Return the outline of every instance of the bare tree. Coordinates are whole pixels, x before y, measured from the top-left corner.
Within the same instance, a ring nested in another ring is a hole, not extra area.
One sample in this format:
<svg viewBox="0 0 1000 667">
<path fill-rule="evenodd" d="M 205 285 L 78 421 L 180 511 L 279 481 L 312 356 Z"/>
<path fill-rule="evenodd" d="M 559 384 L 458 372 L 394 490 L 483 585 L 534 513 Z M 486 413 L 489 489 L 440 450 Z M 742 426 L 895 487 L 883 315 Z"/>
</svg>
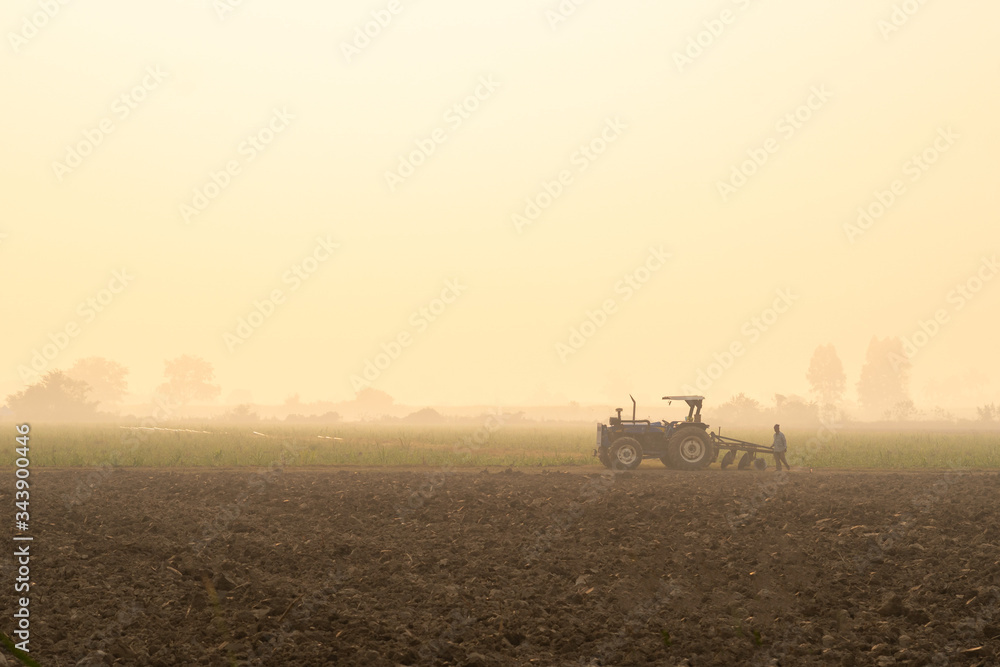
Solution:
<svg viewBox="0 0 1000 667">
<path fill-rule="evenodd" d="M 217 385 L 211 383 L 214 378 L 214 370 L 211 363 L 199 357 L 188 355 L 183 355 L 175 359 L 165 361 L 165 382 L 158 386 L 157 390 L 181 405 L 185 405 L 194 400 L 211 400 L 218 397 L 221 393 L 221 388 Z"/>
<path fill-rule="evenodd" d="M 90 386 L 91 390 L 89 397 L 106 406 L 119 404 L 127 391 L 127 381 L 128 369 L 120 363 L 100 357 L 90 357 L 78 360 L 66 373 L 72 379 L 85 382 Z"/>
<path fill-rule="evenodd" d="M 818 346 L 812 356 L 806 377 L 812 391 L 823 406 L 830 406 L 838 404 L 841 400 L 846 387 L 846 377 L 841 360 L 832 344 Z"/>
<path fill-rule="evenodd" d="M 910 401 L 909 390 L 909 372 L 911 364 L 905 354 L 900 338 L 888 337 L 881 339 L 874 337 L 869 344 L 865 360 L 857 387 L 860 402 L 866 409 L 881 417 L 885 412 Z"/>
</svg>

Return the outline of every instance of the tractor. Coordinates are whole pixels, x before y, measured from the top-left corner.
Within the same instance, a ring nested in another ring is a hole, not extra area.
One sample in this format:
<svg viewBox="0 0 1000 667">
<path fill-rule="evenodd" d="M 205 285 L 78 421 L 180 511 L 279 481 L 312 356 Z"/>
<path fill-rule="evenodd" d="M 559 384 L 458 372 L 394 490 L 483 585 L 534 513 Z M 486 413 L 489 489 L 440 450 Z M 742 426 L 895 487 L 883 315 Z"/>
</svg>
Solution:
<svg viewBox="0 0 1000 667">
<path fill-rule="evenodd" d="M 727 450 L 720 465 L 724 470 L 735 461 L 738 452 L 744 453 L 737 467 L 742 470 L 752 466 L 759 470 L 766 469 L 766 461 L 756 455 L 772 453 L 772 448 L 740 440 L 721 436 L 721 428 L 718 433 L 708 432 L 708 424 L 702 423 L 701 414 L 704 396 L 663 396 L 670 404 L 674 401 L 684 401 L 689 407 L 687 417 L 683 420 L 651 422 L 647 419 L 636 419 L 636 400 L 630 395 L 633 406 L 632 419 L 622 419 L 622 408 L 616 408 L 617 416 L 610 417 L 609 424 L 598 424 L 594 454 L 605 467 L 616 470 L 633 470 L 639 466 L 644 458 L 656 458 L 669 468 L 681 470 L 697 470 L 706 468 L 717 459 L 721 450 Z"/>
</svg>

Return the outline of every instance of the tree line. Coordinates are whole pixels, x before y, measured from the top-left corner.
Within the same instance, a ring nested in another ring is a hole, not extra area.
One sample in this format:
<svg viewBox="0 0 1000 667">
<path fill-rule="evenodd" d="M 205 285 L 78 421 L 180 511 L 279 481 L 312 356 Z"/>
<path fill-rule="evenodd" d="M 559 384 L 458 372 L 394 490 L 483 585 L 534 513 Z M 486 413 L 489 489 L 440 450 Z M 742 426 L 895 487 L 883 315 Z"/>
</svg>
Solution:
<svg viewBox="0 0 1000 667">
<path fill-rule="evenodd" d="M 100 357 L 90 357 L 79 360 L 66 371 L 56 370 L 46 373 L 36 382 L 21 390 L 6 397 L 7 406 L 19 420 L 91 421 L 116 410 L 121 404 L 128 391 L 128 369 L 120 363 Z M 193 401 L 215 399 L 222 391 L 214 381 L 214 368 L 207 360 L 191 355 L 182 355 L 177 358 L 165 361 L 164 380 L 155 390 L 158 396 L 173 405 L 183 406 Z"/>
<path fill-rule="evenodd" d="M 785 420 L 791 423 L 826 421 L 844 418 L 844 407 L 848 381 L 843 365 L 833 344 L 823 344 L 814 350 L 805 375 L 813 401 L 794 396 L 775 395 L 775 408 L 765 408 L 756 400 L 740 392 L 713 412 L 737 423 L 763 422 L 768 419 Z M 861 370 L 855 385 L 861 416 L 867 419 L 903 421 L 916 417 L 919 413 L 910 394 L 910 372 L 912 366 L 901 339 L 893 337 L 873 337 L 869 343 Z M 992 404 L 977 407 L 978 420 L 988 422 L 1000 419 L 1000 411 Z M 941 419 L 953 419 L 947 413 L 939 410 Z"/>
</svg>

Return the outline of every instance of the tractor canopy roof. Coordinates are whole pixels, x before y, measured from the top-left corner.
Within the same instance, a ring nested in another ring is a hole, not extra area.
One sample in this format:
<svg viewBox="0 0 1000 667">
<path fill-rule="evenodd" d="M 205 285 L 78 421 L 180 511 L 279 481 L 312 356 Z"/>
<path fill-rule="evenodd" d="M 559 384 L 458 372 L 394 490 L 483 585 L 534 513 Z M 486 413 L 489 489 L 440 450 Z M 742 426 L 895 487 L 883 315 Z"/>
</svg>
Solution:
<svg viewBox="0 0 1000 667">
<path fill-rule="evenodd" d="M 664 396 L 662 400 L 682 400 L 690 402 L 703 401 L 705 397 L 703 396 L 692 395 L 688 396 Z"/>
</svg>

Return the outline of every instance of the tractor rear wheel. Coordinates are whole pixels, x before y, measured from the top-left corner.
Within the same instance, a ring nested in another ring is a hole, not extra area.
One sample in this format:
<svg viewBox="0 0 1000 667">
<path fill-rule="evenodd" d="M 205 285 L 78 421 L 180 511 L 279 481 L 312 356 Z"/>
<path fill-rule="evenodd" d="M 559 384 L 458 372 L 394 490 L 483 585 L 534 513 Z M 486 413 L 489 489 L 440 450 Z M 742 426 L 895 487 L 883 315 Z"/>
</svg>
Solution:
<svg viewBox="0 0 1000 667">
<path fill-rule="evenodd" d="M 629 437 L 623 437 L 618 439 L 612 444 L 610 452 L 610 467 L 614 470 L 633 470 L 639 466 L 642 460 L 642 448 L 639 442 L 633 438 Z"/>
<path fill-rule="evenodd" d="M 706 468 L 711 462 L 713 457 L 713 444 L 704 430 L 695 427 L 681 428 L 670 440 L 670 454 L 675 468 L 683 470 L 694 470 Z"/>
</svg>

